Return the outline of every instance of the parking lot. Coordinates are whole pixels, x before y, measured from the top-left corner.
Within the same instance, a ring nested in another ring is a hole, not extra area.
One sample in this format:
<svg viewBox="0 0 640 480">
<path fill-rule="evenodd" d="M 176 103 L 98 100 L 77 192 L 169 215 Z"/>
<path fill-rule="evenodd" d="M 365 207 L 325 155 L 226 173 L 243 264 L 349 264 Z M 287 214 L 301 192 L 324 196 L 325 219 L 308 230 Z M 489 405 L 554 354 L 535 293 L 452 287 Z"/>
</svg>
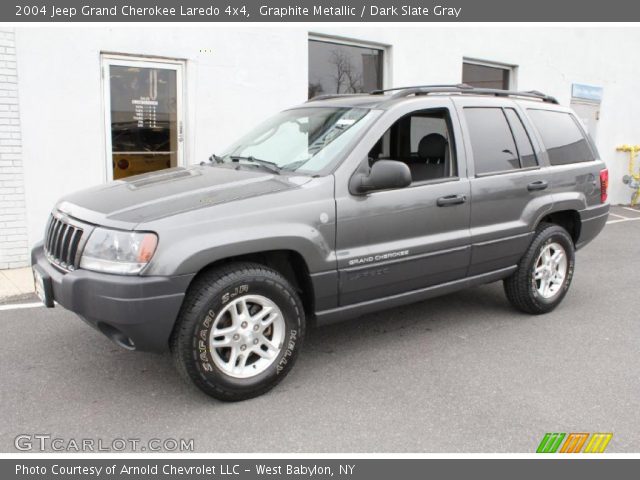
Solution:
<svg viewBox="0 0 640 480">
<path fill-rule="evenodd" d="M 44 433 L 63 438 L 139 438 L 192 438 L 197 452 L 533 452 L 546 432 L 613 432 L 607 452 L 640 452 L 640 281 L 640 212 L 617 207 L 603 233 L 577 255 L 576 272 L 571 290 L 559 308 L 550 314 L 533 317 L 516 312 L 508 305 L 499 282 L 416 304 L 363 317 L 351 322 L 312 330 L 295 368 L 280 386 L 263 397 L 231 405 L 212 400 L 181 380 L 174 370 L 169 356 L 123 351 L 64 309 L 0 307 L 0 404 L 0 451 L 13 453 L 16 435 Z"/>
</svg>

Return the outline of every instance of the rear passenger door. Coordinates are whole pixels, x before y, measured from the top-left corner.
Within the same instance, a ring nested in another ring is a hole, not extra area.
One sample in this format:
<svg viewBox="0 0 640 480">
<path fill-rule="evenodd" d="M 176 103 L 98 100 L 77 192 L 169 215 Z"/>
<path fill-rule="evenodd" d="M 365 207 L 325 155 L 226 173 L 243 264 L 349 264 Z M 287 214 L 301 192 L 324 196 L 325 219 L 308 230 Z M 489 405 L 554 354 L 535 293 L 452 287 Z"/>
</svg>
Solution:
<svg viewBox="0 0 640 480">
<path fill-rule="evenodd" d="M 573 209 L 581 209 L 601 203 L 599 171 L 604 165 L 593 166 L 598 157 L 596 147 L 590 140 L 575 116 L 569 111 L 564 111 L 536 106 L 531 106 L 526 112 L 539 135 L 540 143 L 544 146 L 549 165 L 549 188 L 553 193 L 556 204 L 563 204 L 562 208 Z"/>
<path fill-rule="evenodd" d="M 533 232 L 530 225 L 552 206 L 551 194 L 548 188 L 547 169 L 539 166 L 540 149 L 532 135 L 528 121 L 516 103 L 508 99 L 478 98 L 454 98 L 462 125 L 468 161 L 472 205 L 470 221 L 471 249 L 471 260 L 468 276 L 474 276 L 515 266 L 530 243 Z"/>
</svg>

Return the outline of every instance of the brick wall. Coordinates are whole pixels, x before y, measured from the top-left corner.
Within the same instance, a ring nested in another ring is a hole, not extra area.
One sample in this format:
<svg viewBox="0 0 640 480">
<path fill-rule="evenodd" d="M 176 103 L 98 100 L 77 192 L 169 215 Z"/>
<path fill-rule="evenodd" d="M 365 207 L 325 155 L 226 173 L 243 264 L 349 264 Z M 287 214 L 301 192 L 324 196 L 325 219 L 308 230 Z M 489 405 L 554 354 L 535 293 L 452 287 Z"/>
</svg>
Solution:
<svg viewBox="0 0 640 480">
<path fill-rule="evenodd" d="M 0 28 L 0 269 L 14 268 L 28 265 L 28 248 L 22 155 L 17 76 L 17 66 L 14 31 L 8 28 Z"/>
</svg>

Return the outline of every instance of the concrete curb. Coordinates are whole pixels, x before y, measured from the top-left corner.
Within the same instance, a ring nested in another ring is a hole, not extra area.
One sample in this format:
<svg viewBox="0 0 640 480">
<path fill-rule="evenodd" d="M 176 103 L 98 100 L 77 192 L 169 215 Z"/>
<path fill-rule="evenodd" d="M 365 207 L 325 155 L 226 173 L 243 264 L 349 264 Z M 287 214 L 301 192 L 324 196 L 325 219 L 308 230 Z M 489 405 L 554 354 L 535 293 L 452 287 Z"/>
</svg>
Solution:
<svg viewBox="0 0 640 480">
<path fill-rule="evenodd" d="M 34 288 L 32 272 L 30 267 L 26 267 L 24 268 L 5 270 L 0 270 L 0 302 L 5 303 L 16 297 L 27 296 L 33 294 Z"/>
</svg>

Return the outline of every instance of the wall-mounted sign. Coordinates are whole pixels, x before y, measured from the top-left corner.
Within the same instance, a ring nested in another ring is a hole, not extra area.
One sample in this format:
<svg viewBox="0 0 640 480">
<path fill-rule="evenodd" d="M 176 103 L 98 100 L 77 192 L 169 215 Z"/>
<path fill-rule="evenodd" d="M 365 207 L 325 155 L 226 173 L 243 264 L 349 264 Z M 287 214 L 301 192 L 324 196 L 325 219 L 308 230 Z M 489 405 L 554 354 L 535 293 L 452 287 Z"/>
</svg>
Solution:
<svg viewBox="0 0 640 480">
<path fill-rule="evenodd" d="M 157 128 L 157 116 L 158 100 L 151 100 L 147 97 L 142 97 L 138 99 L 132 99 L 131 102 L 134 107 L 133 121 L 136 121 L 139 128 L 148 127 L 153 128 Z"/>
<path fill-rule="evenodd" d="M 602 87 L 584 84 L 577 84 L 575 82 L 572 86 L 572 98 L 577 99 L 587 100 L 593 102 L 600 103 L 602 99 L 603 93 L 603 89 Z"/>
</svg>

